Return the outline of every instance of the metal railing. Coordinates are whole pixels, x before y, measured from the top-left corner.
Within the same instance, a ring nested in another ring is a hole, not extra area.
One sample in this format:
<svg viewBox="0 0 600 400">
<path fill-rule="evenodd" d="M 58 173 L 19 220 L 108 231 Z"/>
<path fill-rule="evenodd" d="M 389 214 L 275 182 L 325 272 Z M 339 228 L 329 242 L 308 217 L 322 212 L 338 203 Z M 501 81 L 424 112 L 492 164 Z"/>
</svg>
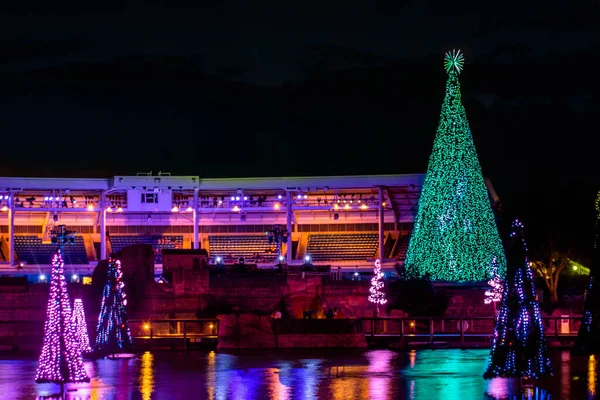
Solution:
<svg viewBox="0 0 600 400">
<path fill-rule="evenodd" d="M 204 338 L 217 339 L 220 320 L 214 318 L 200 319 L 132 319 L 128 320 L 133 339 L 148 340 L 147 345 L 157 344 L 164 339 L 174 339 L 169 343 L 181 343 L 184 349 L 188 349 L 191 341 L 199 342 Z M 16 350 L 24 346 L 40 346 L 43 340 L 44 328 L 44 321 L 38 320 L 21 321 L 17 320 L 0 320 L 0 346 L 4 345 Z M 97 320 L 88 320 L 87 325 L 90 342 L 94 341 Z"/>
<path fill-rule="evenodd" d="M 490 341 L 494 333 L 495 317 L 460 317 L 380 317 L 362 318 L 365 335 L 372 337 L 397 337 L 401 339 L 408 338 L 427 338 L 430 343 L 434 342 L 436 338 L 459 339 L 463 343 L 468 338 L 482 338 Z M 560 341 L 577 336 L 581 319 L 581 316 L 554 316 L 550 317 L 542 317 L 545 330 L 545 336 Z"/>
</svg>

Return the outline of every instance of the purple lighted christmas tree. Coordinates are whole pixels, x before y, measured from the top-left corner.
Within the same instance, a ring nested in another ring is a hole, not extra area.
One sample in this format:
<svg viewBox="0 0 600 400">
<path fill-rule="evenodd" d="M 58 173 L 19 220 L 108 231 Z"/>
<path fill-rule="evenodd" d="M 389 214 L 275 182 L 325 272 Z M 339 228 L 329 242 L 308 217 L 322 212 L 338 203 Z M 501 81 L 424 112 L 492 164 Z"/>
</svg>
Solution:
<svg viewBox="0 0 600 400">
<path fill-rule="evenodd" d="M 484 375 L 485 380 L 498 377 L 505 378 L 535 378 L 554 375 L 548 355 L 541 315 L 533 281 L 533 277 L 527 257 L 527 247 L 524 239 L 523 226 L 520 221 L 515 220 L 512 225 L 510 240 L 507 256 L 507 273 L 502 298 L 496 319 L 495 332 L 492 344 L 490 360 L 488 367 Z"/>
<path fill-rule="evenodd" d="M 107 276 L 107 280 L 103 290 L 101 309 L 98 320 L 96 339 L 94 347 L 94 352 L 107 355 L 133 351 L 133 347 L 131 334 L 128 323 L 126 310 L 127 302 L 120 261 L 111 256 L 108 261 Z"/>
<path fill-rule="evenodd" d="M 81 352 L 85 354 L 91 352 L 91 350 L 84 311 L 83 304 L 81 299 L 74 299 L 73 318 L 73 328 L 75 333 L 75 337 L 78 344 Z"/>
<path fill-rule="evenodd" d="M 90 380 L 84 368 L 80 349 L 73 329 L 71 307 L 67 289 L 67 284 L 64 274 L 64 264 L 60 248 L 55 255 L 52 262 L 52 271 L 44 334 L 44 341 L 35 378 L 36 383 L 55 383 L 63 385 L 67 383 L 86 382 Z"/>
</svg>

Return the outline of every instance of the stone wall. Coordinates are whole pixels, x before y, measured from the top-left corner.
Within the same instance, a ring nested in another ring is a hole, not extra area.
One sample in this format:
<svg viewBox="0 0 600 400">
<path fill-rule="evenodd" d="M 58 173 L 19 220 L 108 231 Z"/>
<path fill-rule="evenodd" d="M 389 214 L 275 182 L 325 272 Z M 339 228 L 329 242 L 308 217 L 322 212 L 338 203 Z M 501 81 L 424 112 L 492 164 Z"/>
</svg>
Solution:
<svg viewBox="0 0 600 400">
<path fill-rule="evenodd" d="M 268 317 L 251 314 L 228 314 L 219 316 L 218 349 L 222 350 L 233 349 L 254 349 L 261 348 L 280 349 L 303 348 L 367 348 L 366 338 L 359 325 L 352 320 L 293 320 L 289 321 L 273 320 Z M 278 322 L 287 322 L 282 334 Z"/>
</svg>

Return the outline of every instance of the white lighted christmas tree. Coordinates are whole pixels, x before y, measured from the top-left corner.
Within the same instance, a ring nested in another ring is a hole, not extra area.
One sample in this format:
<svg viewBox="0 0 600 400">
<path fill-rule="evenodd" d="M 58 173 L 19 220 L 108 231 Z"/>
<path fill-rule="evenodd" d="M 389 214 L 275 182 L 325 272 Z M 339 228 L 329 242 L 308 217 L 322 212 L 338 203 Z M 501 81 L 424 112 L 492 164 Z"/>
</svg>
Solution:
<svg viewBox="0 0 600 400">
<path fill-rule="evenodd" d="M 387 304 L 385 293 L 383 290 L 384 286 L 383 277 L 384 279 L 384 274 L 381 269 L 381 264 L 379 258 L 375 262 L 374 275 L 371 281 L 371 286 L 369 290 L 369 294 L 368 299 L 371 302 L 376 304 L 377 313 L 379 313 L 379 305 Z"/>
<path fill-rule="evenodd" d="M 453 50 L 445 55 L 445 66 L 448 76 L 440 119 L 422 191 L 418 205 L 418 210 L 405 261 L 405 267 L 408 277 L 445 281 L 482 281 L 490 279 L 494 258 L 501 278 L 505 275 L 506 263 L 502 245 L 491 206 L 488 191 L 484 180 L 464 107 L 462 103 L 458 77 L 463 67 L 464 59 L 460 51 Z"/>
<path fill-rule="evenodd" d="M 87 329 L 87 325 L 84 312 L 83 303 L 81 299 L 74 299 L 73 316 L 73 327 L 75 334 L 75 339 L 77 342 L 82 353 L 90 353 L 92 350 L 90 346 L 89 338 Z"/>
<path fill-rule="evenodd" d="M 491 288 L 485 292 L 484 304 L 494 304 L 494 312 L 496 309 L 496 303 L 502 300 L 503 288 L 504 284 L 504 280 L 498 275 L 496 263 L 494 259 L 492 270 L 493 278 L 488 281 L 488 284 Z"/>
</svg>

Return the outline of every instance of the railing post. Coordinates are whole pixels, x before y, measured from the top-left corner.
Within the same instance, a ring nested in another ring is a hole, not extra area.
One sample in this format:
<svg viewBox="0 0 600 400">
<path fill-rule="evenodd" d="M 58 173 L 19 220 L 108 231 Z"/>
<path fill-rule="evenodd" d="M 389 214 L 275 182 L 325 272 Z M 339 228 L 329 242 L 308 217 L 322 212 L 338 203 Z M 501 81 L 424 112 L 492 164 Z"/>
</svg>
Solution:
<svg viewBox="0 0 600 400">
<path fill-rule="evenodd" d="M 13 350 L 17 350 L 19 349 L 17 341 L 18 335 L 18 324 L 15 324 L 14 327 L 14 337 Z"/>
<path fill-rule="evenodd" d="M 400 322 L 401 323 L 400 328 L 400 336 L 401 340 L 403 339 L 404 331 L 404 319 L 401 319 Z"/>
<path fill-rule="evenodd" d="M 460 322 L 459 326 L 461 338 L 461 343 L 464 343 L 464 335 L 463 322 L 463 318 L 461 317 L 459 322 Z"/>
<path fill-rule="evenodd" d="M 434 323 L 433 319 L 430 319 L 430 343 L 433 343 L 434 329 Z"/>
<path fill-rule="evenodd" d="M 186 351 L 188 350 L 187 341 L 187 321 L 183 321 L 183 334 L 184 346 L 184 350 Z"/>
<path fill-rule="evenodd" d="M 373 317 L 371 320 L 371 337 L 374 337 L 374 330 L 375 322 Z"/>
</svg>

